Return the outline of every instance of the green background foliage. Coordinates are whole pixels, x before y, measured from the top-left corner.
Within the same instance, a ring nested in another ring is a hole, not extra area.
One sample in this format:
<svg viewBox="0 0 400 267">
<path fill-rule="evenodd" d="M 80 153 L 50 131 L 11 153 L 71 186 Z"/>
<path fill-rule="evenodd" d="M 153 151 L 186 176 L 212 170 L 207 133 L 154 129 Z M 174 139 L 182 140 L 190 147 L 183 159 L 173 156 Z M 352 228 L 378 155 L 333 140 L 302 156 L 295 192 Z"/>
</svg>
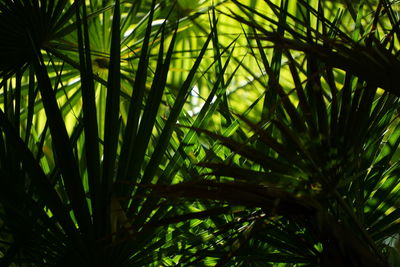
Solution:
<svg viewBox="0 0 400 267">
<path fill-rule="evenodd" d="M 399 2 L 389 0 L 330 1 L 310 0 L 241 1 L 231 0 L 140 0 L 136 1 L 64 0 L 0 0 L 0 266 L 340 266 L 400 266 L 399 159 L 400 133 L 398 111 L 400 62 L 398 58 L 400 31 Z"/>
</svg>

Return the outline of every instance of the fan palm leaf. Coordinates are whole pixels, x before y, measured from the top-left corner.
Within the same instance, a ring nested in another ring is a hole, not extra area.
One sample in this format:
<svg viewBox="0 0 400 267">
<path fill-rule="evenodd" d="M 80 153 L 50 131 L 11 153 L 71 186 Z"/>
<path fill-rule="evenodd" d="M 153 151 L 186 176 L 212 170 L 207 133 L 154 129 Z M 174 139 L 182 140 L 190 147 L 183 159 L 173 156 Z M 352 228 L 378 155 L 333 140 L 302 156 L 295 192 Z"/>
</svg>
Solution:
<svg viewBox="0 0 400 267">
<path fill-rule="evenodd" d="M 299 16 L 293 15 L 283 0 L 279 6 L 272 1 L 265 1 L 273 14 L 269 17 L 256 8 L 234 1 L 240 10 L 221 11 L 223 15 L 234 18 L 250 28 L 244 33 L 248 46 L 267 82 L 256 80 L 257 85 L 265 89 L 265 100 L 262 113 L 257 113 L 256 122 L 240 112 L 235 116 L 246 125 L 238 127 L 250 136 L 243 138 L 241 134 L 231 136 L 197 128 L 192 129 L 207 137 L 211 146 L 199 166 L 206 167 L 194 181 L 174 185 L 156 186 L 153 190 L 159 194 L 174 198 L 189 197 L 211 201 L 216 205 L 241 205 L 254 208 L 250 220 L 243 214 L 226 214 L 228 219 L 220 221 L 219 227 L 236 229 L 230 236 L 208 231 L 226 242 L 204 250 L 204 255 L 217 257 L 219 266 L 228 265 L 232 262 L 248 266 L 269 262 L 296 263 L 301 266 L 389 266 L 396 254 L 388 245 L 388 240 L 396 237 L 398 191 L 396 183 L 398 138 L 397 131 L 397 110 L 398 100 L 396 68 L 397 62 L 395 45 L 388 46 L 387 39 L 379 41 L 370 34 L 360 40 L 345 31 L 351 31 L 340 23 L 341 17 L 327 19 L 324 15 L 327 9 L 321 0 L 313 6 L 305 1 L 299 1 Z M 379 20 L 372 20 L 372 27 L 376 27 L 377 21 L 391 25 L 393 30 L 382 30 L 395 33 L 395 25 L 390 14 L 391 5 L 386 5 L 385 13 L 376 12 Z M 361 33 L 366 31 L 363 25 L 358 23 L 356 30 Z M 217 150 L 221 145 L 229 150 Z M 289 76 L 291 81 L 283 80 Z M 377 230 L 381 227 L 388 230 Z"/>
<path fill-rule="evenodd" d="M 13 39 L 14 32 L 8 30 L 3 46 L 17 42 L 15 54 L 3 53 L 5 65 L 1 68 L 3 95 L 1 117 L 1 183 L 4 190 L 1 200 L 1 265 L 58 266 L 141 266 L 158 265 L 182 243 L 181 237 L 170 238 L 177 231 L 164 225 L 182 222 L 180 226 L 187 226 L 186 220 L 205 217 L 208 213 L 187 212 L 185 208 L 175 209 L 156 198 L 146 198 L 137 190 L 136 183 L 157 179 L 165 164 L 180 166 L 178 162 L 171 163 L 170 153 L 180 141 L 174 136 L 174 126 L 177 120 L 186 116 L 182 111 L 194 82 L 201 77 L 197 73 L 208 49 L 212 34 L 207 35 L 189 70 L 189 74 L 180 85 L 179 93 L 166 96 L 172 90 L 167 84 L 179 34 L 178 21 L 161 12 L 155 1 L 144 1 L 143 5 L 135 5 L 128 18 L 122 16 L 133 6 L 128 3 L 101 3 L 94 0 L 90 3 L 63 1 L 2 1 L 3 23 L 11 23 L 20 18 L 21 35 Z M 131 35 L 124 36 L 134 21 L 136 27 Z M 112 33 L 99 38 L 96 33 L 108 31 Z M 140 64 L 134 67 L 133 63 L 137 58 Z M 163 19 L 162 23 L 155 23 L 157 18 Z M 165 120 L 159 115 L 166 112 Z M 35 28 L 43 21 L 43 27 Z M 9 56 L 14 59 L 7 62 Z"/>
</svg>

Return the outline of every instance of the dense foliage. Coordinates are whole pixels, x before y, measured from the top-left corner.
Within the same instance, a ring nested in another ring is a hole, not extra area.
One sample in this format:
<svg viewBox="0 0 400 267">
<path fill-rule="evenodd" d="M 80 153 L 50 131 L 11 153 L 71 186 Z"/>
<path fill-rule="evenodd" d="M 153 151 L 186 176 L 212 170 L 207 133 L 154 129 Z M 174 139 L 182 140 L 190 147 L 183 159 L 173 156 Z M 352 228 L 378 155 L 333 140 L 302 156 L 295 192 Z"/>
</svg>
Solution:
<svg viewBox="0 0 400 267">
<path fill-rule="evenodd" d="M 394 0 L 323 1 L 319 0 L 213 0 L 139 0 L 135 1 L 79 0 L 0 0 L 0 266 L 345 266 L 400 266 L 399 158 L 400 130 L 399 121 L 400 25 L 399 2 Z"/>
</svg>

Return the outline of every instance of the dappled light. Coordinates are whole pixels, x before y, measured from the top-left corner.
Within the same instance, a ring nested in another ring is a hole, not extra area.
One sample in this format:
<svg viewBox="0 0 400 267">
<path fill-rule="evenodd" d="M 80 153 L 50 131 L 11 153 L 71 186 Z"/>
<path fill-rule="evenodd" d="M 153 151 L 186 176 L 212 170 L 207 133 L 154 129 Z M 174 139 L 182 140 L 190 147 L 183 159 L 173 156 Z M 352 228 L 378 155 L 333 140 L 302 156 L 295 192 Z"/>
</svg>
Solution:
<svg viewBox="0 0 400 267">
<path fill-rule="evenodd" d="M 400 267 L 400 179 L 400 126 L 399 111 L 400 81 L 400 2 L 388 0 L 351 1 L 293 0 L 213 0 L 70 1 L 58 0 L 0 0 L 0 266 L 155 266 L 246 266 Z"/>
</svg>

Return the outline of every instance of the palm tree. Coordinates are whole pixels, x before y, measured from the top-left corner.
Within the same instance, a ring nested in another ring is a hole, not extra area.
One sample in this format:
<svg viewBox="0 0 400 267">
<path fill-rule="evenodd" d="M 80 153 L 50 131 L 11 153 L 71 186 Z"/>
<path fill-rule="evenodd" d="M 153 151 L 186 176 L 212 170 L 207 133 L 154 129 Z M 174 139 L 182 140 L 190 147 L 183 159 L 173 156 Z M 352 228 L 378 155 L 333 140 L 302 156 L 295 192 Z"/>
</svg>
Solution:
<svg viewBox="0 0 400 267">
<path fill-rule="evenodd" d="M 0 0 L 0 69 L 2 93 L 0 103 L 0 266 L 350 266 L 397 266 L 400 258 L 397 243 L 399 226 L 397 165 L 399 143 L 397 69 L 398 32 L 397 3 L 386 0 L 362 2 L 338 1 L 185 1 L 95 1 Z"/>
<path fill-rule="evenodd" d="M 172 209 L 172 204 L 153 198 L 144 198 L 138 185 L 156 182 L 160 172 L 165 168 L 174 173 L 186 158 L 183 153 L 179 160 L 173 158 L 179 140 L 173 129 L 177 120 L 186 120 L 187 114 L 182 111 L 194 83 L 202 78 L 198 72 L 212 35 L 207 33 L 195 54 L 187 73 L 174 82 L 177 86 L 170 85 L 173 62 L 180 57 L 178 48 L 180 35 L 192 14 L 182 14 L 168 5 L 159 5 L 154 1 L 139 1 L 135 3 L 126 3 L 102 1 L 45 1 L 32 0 L 28 1 L 0 1 L 0 19 L 2 26 L 1 51 L 2 103 L 0 114 L 1 142 L 1 266 L 142 266 L 157 265 L 175 256 L 182 241 L 175 234 L 179 227 L 169 229 L 168 225 L 207 214 L 181 215 L 186 209 Z M 217 87 L 219 77 L 223 75 L 223 71 L 212 74 L 218 81 L 208 83 Z M 199 16 L 210 8 L 199 6 Z"/>
<path fill-rule="evenodd" d="M 219 207 L 229 207 L 223 220 L 206 233 L 220 240 L 199 254 L 203 257 L 217 257 L 217 266 L 236 264 L 246 266 L 397 266 L 399 262 L 398 242 L 399 216 L 397 205 L 399 197 L 398 188 L 398 111 L 397 40 L 398 22 L 393 3 L 381 1 L 375 5 L 313 1 L 297 1 L 297 7 L 291 5 L 290 1 L 266 1 L 265 5 L 252 6 L 234 0 L 236 8 L 220 9 L 221 14 L 241 23 L 244 36 L 255 66 L 259 67 L 258 76 L 253 68 L 247 67 L 253 80 L 250 86 L 264 88 L 264 102 L 258 105 L 256 101 L 244 112 L 232 105 L 229 111 L 241 124 L 234 133 L 227 131 L 218 133 L 198 128 L 194 129 L 209 140 L 209 147 L 198 165 L 205 168 L 196 175 L 204 178 L 173 185 L 154 186 L 155 192 L 166 197 L 203 199 Z M 187 262 L 196 262 L 198 254 L 186 255 Z"/>
</svg>

